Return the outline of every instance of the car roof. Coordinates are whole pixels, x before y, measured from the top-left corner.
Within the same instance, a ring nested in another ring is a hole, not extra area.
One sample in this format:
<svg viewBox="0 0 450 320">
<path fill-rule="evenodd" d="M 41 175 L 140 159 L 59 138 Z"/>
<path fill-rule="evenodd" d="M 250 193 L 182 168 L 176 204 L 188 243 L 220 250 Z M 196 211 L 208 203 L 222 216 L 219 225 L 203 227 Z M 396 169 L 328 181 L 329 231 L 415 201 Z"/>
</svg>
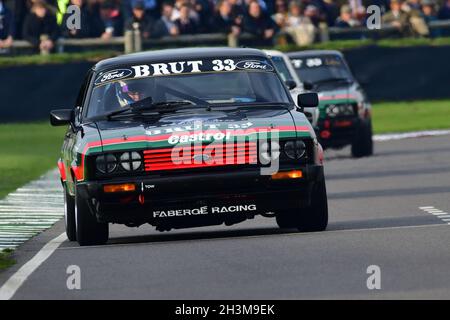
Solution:
<svg viewBox="0 0 450 320">
<path fill-rule="evenodd" d="M 332 55 L 338 55 L 342 57 L 343 55 L 340 51 L 334 50 L 303 50 L 305 51 L 300 51 L 287 53 L 287 55 L 291 58 L 297 58 L 313 56 Z"/>
<path fill-rule="evenodd" d="M 121 65 L 149 63 L 154 62 L 166 61 L 172 59 L 176 60 L 181 59 L 211 58 L 224 56 L 228 57 L 257 56 L 267 58 L 266 54 L 262 51 L 257 49 L 243 48 L 215 47 L 202 47 L 198 48 L 189 48 L 171 49 L 148 51 L 123 55 L 116 57 L 103 60 L 99 62 L 94 66 L 93 70 L 99 70 Z"/>
</svg>

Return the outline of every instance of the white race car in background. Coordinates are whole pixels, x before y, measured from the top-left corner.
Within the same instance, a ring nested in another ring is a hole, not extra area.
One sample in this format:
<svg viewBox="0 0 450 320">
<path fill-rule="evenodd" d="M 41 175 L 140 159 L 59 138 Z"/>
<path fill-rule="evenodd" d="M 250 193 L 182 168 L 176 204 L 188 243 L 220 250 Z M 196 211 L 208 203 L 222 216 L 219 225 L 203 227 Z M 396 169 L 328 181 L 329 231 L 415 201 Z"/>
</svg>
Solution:
<svg viewBox="0 0 450 320">
<path fill-rule="evenodd" d="M 282 79 L 285 83 L 289 90 L 294 101 L 297 101 L 298 94 L 302 93 L 311 89 L 312 88 L 306 87 L 300 80 L 288 56 L 281 52 L 276 50 L 263 50 L 268 56 L 272 61 L 276 68 Z M 319 113 L 318 108 L 305 108 L 304 113 L 314 128 L 316 126 L 318 121 Z"/>
</svg>

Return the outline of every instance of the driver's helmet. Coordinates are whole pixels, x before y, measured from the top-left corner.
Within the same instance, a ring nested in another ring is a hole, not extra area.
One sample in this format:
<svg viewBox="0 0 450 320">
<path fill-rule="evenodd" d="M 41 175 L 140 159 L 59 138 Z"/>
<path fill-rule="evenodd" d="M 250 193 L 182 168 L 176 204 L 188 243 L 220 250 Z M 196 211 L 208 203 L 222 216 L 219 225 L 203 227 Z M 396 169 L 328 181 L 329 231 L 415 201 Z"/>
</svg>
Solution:
<svg viewBox="0 0 450 320">
<path fill-rule="evenodd" d="M 115 84 L 115 88 L 117 99 L 121 107 L 124 107 L 144 98 L 145 91 L 146 87 L 144 81 L 134 80 L 136 81 L 130 81 L 126 83 L 124 81 L 120 81 Z"/>
</svg>

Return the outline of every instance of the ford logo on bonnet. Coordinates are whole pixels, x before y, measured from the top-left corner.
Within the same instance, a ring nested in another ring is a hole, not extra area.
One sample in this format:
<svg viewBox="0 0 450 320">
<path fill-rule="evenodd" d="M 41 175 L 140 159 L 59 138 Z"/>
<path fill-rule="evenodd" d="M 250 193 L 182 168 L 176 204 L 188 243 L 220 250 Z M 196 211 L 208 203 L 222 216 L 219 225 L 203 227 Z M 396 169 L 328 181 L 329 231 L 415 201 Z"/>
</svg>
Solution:
<svg viewBox="0 0 450 320">
<path fill-rule="evenodd" d="M 237 63 L 236 66 L 238 69 L 245 70 L 254 70 L 269 71 L 273 71 L 273 67 L 269 64 L 265 62 L 256 60 L 245 60 Z"/>
</svg>

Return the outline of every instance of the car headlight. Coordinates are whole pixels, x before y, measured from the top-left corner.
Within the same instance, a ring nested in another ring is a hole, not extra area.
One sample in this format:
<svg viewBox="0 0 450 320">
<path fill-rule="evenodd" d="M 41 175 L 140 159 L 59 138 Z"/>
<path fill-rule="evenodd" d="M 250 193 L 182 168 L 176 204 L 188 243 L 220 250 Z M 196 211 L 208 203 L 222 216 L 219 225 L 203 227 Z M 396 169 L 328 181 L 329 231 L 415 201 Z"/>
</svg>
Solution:
<svg viewBox="0 0 450 320">
<path fill-rule="evenodd" d="M 260 144 L 260 156 L 264 161 L 268 163 L 269 162 L 273 159 L 277 159 L 279 157 L 280 151 L 280 147 L 279 143 L 275 141 L 271 141 L 270 144 L 268 142 L 264 142 Z"/>
<path fill-rule="evenodd" d="M 284 145 L 284 151 L 288 158 L 295 160 L 301 158 L 305 155 L 306 151 L 306 147 L 305 143 L 301 140 L 296 140 L 294 141 L 287 141 Z"/>
<path fill-rule="evenodd" d="M 120 164 L 123 169 L 127 171 L 129 171 L 133 170 L 133 171 L 137 170 L 141 167 L 142 163 L 142 159 L 141 155 L 137 152 L 126 152 L 120 155 Z"/>
<path fill-rule="evenodd" d="M 105 174 L 106 173 L 111 173 L 116 170 L 117 166 L 117 158 L 112 154 L 107 154 L 103 155 L 97 156 L 96 161 L 96 167 L 98 171 Z"/>
<path fill-rule="evenodd" d="M 327 106 L 327 115 L 332 118 L 338 116 L 350 116 L 354 115 L 354 108 L 352 104 L 332 104 Z"/>
</svg>

